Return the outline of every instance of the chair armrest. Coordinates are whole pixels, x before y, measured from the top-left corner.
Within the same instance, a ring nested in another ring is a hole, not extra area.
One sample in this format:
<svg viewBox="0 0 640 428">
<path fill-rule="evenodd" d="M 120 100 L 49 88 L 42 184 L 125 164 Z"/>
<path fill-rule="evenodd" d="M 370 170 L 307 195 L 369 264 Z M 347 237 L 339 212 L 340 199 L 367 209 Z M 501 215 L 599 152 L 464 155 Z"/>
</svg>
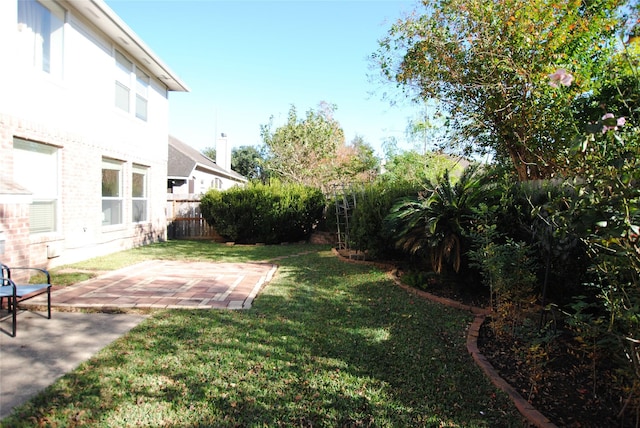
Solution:
<svg viewBox="0 0 640 428">
<path fill-rule="evenodd" d="M 16 293 L 16 284 L 9 278 L 0 278 L 0 297 L 13 297 Z"/>
<path fill-rule="evenodd" d="M 7 269 L 8 271 L 15 270 L 32 270 L 40 272 L 45 275 L 46 275 L 47 280 L 46 284 L 51 284 L 50 274 L 48 270 L 39 268 L 31 267 L 11 267 Z"/>
</svg>

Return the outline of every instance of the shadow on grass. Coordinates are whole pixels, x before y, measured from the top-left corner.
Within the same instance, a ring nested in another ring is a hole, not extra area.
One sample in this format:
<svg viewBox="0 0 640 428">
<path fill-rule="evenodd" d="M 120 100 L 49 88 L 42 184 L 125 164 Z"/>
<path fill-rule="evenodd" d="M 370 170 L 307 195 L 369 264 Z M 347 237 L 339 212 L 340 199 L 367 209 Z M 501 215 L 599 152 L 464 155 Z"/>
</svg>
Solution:
<svg viewBox="0 0 640 428">
<path fill-rule="evenodd" d="M 31 424 L 111 426 L 328 426 L 403 426 L 523 426 L 522 420 L 508 399 L 491 386 L 465 350 L 465 331 L 471 319 L 469 314 L 416 299 L 394 286 L 384 273 L 369 267 L 344 263 L 325 249 L 309 254 L 279 260 L 280 270 L 247 311 L 166 311 L 158 313 L 17 411 L 10 423 L 26 420 Z"/>
</svg>

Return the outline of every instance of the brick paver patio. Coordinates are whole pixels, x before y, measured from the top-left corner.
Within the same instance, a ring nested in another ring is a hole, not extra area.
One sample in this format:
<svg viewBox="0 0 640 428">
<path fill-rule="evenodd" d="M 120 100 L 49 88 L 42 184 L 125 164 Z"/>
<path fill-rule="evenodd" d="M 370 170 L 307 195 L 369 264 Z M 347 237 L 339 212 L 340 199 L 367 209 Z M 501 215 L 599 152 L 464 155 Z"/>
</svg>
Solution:
<svg viewBox="0 0 640 428">
<path fill-rule="evenodd" d="M 245 309 L 250 308 L 254 299 L 264 284 L 268 282 L 276 271 L 277 266 L 270 263 L 224 263 L 151 260 L 107 273 L 91 279 L 60 289 L 55 289 L 55 276 L 51 278 L 54 285 L 52 293 L 52 308 L 79 308 L 107 310 L 111 309 L 132 308 L 136 309 L 151 308 Z M 39 296 L 21 304 L 26 307 L 46 304 L 45 296 Z"/>
</svg>

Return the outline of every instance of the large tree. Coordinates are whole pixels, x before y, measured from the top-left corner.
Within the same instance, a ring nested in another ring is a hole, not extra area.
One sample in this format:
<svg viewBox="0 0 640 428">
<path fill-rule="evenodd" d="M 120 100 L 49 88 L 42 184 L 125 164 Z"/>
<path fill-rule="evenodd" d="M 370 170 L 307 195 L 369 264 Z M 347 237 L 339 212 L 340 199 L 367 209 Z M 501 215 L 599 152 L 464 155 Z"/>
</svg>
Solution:
<svg viewBox="0 0 640 428">
<path fill-rule="evenodd" d="M 344 133 L 338 122 L 333 117 L 335 106 L 324 103 L 316 110 L 308 110 L 304 118 L 299 118 L 296 108 L 292 105 L 289 111 L 287 123 L 273 130 L 273 117 L 268 124 L 261 127 L 261 135 L 267 150 L 266 167 L 277 176 L 287 181 L 302 183 L 319 187 L 327 175 L 328 161 L 340 146 L 344 145 Z"/>
<path fill-rule="evenodd" d="M 344 132 L 333 115 L 336 107 L 323 102 L 319 106 L 317 110 L 308 110 L 304 118 L 299 118 L 295 106 L 291 106 L 286 124 L 273 129 L 273 120 L 267 125 L 261 126 L 261 134 L 267 151 L 265 167 L 269 174 L 285 181 L 301 183 L 326 190 L 333 184 L 356 181 L 377 171 L 378 163 L 373 153 L 373 149 L 360 137 L 356 137 L 351 144 L 345 144 Z"/>
<path fill-rule="evenodd" d="M 568 143 L 572 123 L 569 114 L 571 101 L 577 96 L 593 89 L 593 79 L 601 74 L 614 46 L 613 38 L 619 25 L 616 12 L 623 0 L 424 0 L 416 11 L 393 25 L 372 57 L 380 68 L 384 77 L 396 83 L 417 101 L 438 99 L 448 119 L 456 142 L 493 152 L 498 159 L 512 161 L 521 180 L 551 177 L 561 169 L 556 156 Z M 572 86 L 556 88 L 549 86 L 549 76 L 560 68 L 566 69 L 574 79 Z"/>
<path fill-rule="evenodd" d="M 334 172 L 331 178 L 333 182 L 344 184 L 351 182 L 363 182 L 372 180 L 378 175 L 380 168 L 380 160 L 375 156 L 375 152 L 372 146 L 364 140 L 362 136 L 356 135 L 350 143 L 338 148 L 336 155 L 333 159 L 334 168 Z"/>
<path fill-rule="evenodd" d="M 232 150 L 231 161 L 232 170 L 242 175 L 251 180 L 256 180 L 265 181 L 264 162 L 265 162 L 264 155 L 260 149 L 253 146 L 241 146 Z"/>
</svg>

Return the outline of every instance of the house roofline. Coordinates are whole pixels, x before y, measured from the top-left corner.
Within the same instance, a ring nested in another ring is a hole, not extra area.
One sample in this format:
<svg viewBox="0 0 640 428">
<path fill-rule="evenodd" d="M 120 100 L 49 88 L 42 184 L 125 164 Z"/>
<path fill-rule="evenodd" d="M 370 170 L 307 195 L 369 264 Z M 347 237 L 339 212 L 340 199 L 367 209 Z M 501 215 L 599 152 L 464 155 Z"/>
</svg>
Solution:
<svg viewBox="0 0 640 428">
<path fill-rule="evenodd" d="M 240 182 L 246 182 L 249 180 L 239 174 L 234 172 L 230 172 L 220 167 L 216 164 L 218 168 L 214 169 L 207 165 L 201 164 L 203 163 L 196 162 L 194 169 L 198 167 L 214 172 L 219 175 L 223 176 L 229 179 Z"/>
<path fill-rule="evenodd" d="M 222 169 L 214 169 L 206 165 L 201 164 L 202 163 L 196 163 L 192 171 L 199 167 L 202 169 L 228 179 L 239 182 L 248 182 L 247 178 L 242 176 L 239 174 L 233 174 L 226 171 Z M 166 178 L 172 180 L 186 180 L 191 179 L 191 176 L 181 176 L 171 175 Z"/>
<path fill-rule="evenodd" d="M 190 160 L 192 164 L 190 172 L 191 172 L 197 169 L 204 170 L 214 174 L 237 182 L 244 183 L 250 180 L 233 170 L 229 171 L 223 168 L 213 160 L 189 145 L 175 137 L 171 135 L 169 137 L 169 148 L 175 150 L 180 153 L 180 155 Z"/>
<path fill-rule="evenodd" d="M 103 0 L 63 0 L 68 4 L 73 6 L 74 10 L 110 37 L 118 47 L 131 55 L 148 70 L 171 91 L 184 92 L 190 92 L 188 87 L 142 40 Z"/>
</svg>

